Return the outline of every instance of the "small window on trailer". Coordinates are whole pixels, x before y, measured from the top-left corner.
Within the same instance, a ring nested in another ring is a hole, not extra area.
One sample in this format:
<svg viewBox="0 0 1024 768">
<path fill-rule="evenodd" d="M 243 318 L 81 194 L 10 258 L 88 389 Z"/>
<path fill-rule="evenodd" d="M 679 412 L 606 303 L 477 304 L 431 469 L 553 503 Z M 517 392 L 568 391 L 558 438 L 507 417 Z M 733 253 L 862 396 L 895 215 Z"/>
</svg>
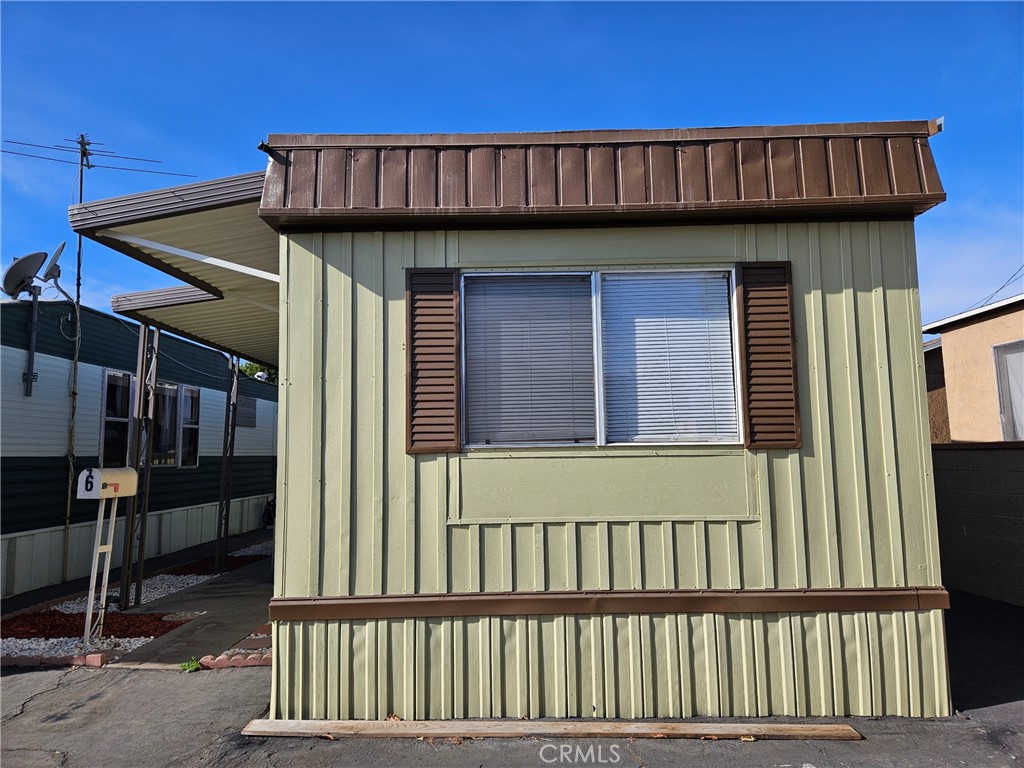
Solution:
<svg viewBox="0 0 1024 768">
<path fill-rule="evenodd" d="M 100 451 L 100 466 L 107 468 L 127 466 L 131 431 L 131 412 L 134 389 L 134 376 L 125 372 L 107 369 L 104 378 L 103 403 L 103 420 Z"/>
<path fill-rule="evenodd" d="M 193 468 L 198 466 L 199 456 L 200 404 L 200 388 L 188 386 L 180 386 L 181 394 L 181 435 L 180 444 L 181 448 L 178 466 L 184 468 Z"/>
<path fill-rule="evenodd" d="M 257 427 L 257 399 L 253 397 L 239 396 L 237 399 L 236 422 L 236 427 L 253 428 Z"/>
</svg>

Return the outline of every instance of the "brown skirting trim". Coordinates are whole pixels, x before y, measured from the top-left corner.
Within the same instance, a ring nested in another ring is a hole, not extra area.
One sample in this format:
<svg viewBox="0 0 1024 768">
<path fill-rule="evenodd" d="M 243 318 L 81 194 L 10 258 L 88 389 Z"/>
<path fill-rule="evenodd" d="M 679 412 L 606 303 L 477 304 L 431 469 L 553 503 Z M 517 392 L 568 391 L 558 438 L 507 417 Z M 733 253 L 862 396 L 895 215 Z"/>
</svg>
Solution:
<svg viewBox="0 0 1024 768">
<path fill-rule="evenodd" d="M 430 594 L 410 595 L 406 594 L 292 598 L 272 598 L 269 611 L 271 621 L 354 620 L 486 616 L 706 613 L 757 613 L 887 611 L 912 611 L 949 608 L 949 597 L 943 586 L 929 587 L 792 589 L 622 590 Z"/>
</svg>

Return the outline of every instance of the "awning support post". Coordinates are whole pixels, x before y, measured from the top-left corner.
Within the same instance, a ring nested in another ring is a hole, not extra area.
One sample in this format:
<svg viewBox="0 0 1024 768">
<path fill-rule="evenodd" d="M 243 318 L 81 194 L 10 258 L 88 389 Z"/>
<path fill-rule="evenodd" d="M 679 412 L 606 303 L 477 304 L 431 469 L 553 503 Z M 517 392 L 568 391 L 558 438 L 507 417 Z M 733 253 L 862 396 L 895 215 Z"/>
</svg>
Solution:
<svg viewBox="0 0 1024 768">
<path fill-rule="evenodd" d="M 218 512 L 218 522 L 216 556 L 216 568 L 219 573 L 226 569 L 227 541 L 229 534 L 234 448 L 237 417 L 237 396 L 239 372 L 239 359 L 231 355 L 229 364 L 230 372 L 230 381 L 226 395 L 220 493 Z"/>
</svg>

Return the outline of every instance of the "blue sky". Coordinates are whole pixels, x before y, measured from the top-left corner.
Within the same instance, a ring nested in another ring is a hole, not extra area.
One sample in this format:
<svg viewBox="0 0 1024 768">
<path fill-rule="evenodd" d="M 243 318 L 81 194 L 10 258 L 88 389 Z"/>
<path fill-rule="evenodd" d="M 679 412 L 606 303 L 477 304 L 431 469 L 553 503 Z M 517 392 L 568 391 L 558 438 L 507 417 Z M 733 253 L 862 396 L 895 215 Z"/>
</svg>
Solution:
<svg viewBox="0 0 1024 768">
<path fill-rule="evenodd" d="M 160 159 L 161 169 L 206 179 L 263 169 L 266 159 L 255 147 L 270 132 L 448 132 L 697 127 L 946 117 L 946 130 L 931 141 L 949 201 L 916 220 L 923 320 L 931 321 L 963 310 L 995 291 L 1023 262 L 1024 244 L 1024 3 L 301 3 L 4 2 L 0 6 L 0 130 L 3 138 L 50 145 L 83 133 L 119 154 Z M 69 241 L 62 283 L 73 287 L 74 245 L 65 210 L 77 198 L 76 167 L 2 154 L 0 257 L 5 265 L 14 257 Z M 86 240 L 82 300 L 108 310 L 110 294 L 170 285 L 173 279 Z M 94 168 L 85 175 L 85 198 L 97 199 L 174 185 L 188 180 Z M 1024 291 L 1020 277 L 994 298 Z M 3 148 L 36 152 L 6 143 Z"/>
</svg>

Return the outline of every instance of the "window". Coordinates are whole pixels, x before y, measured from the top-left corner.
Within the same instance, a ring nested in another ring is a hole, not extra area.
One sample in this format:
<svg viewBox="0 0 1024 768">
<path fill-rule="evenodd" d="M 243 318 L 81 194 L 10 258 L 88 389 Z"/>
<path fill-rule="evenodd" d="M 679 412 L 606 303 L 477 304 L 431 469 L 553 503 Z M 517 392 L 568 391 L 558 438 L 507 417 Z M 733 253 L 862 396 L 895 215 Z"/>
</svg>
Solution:
<svg viewBox="0 0 1024 768">
<path fill-rule="evenodd" d="M 994 347 L 996 371 L 1003 439 L 1009 441 L 1024 440 L 1024 339 Z"/>
<path fill-rule="evenodd" d="M 198 467 L 199 447 L 200 393 L 199 387 L 181 386 L 181 453 L 178 465 L 182 467 Z"/>
<path fill-rule="evenodd" d="M 463 279 L 465 440 L 469 445 L 655 443 L 736 443 L 740 441 L 738 393 L 733 339 L 731 271 L 578 274 L 472 275 Z"/>
<path fill-rule="evenodd" d="M 601 325 L 606 441 L 612 443 L 642 442 L 735 443 L 740 441 L 732 331 L 729 272 L 681 272 L 658 274 L 605 274 L 601 276 Z"/>
<path fill-rule="evenodd" d="M 594 442 L 596 434 L 591 279 L 589 275 L 467 277 L 465 283 L 465 334 L 464 339 L 466 440 L 471 444 Z"/>
<path fill-rule="evenodd" d="M 103 425 L 101 451 L 101 467 L 127 467 L 131 419 L 131 402 L 133 378 L 129 373 L 108 370 L 105 376 Z"/>
<path fill-rule="evenodd" d="M 255 428 L 257 425 L 257 399 L 252 397 L 238 396 L 236 403 L 236 427 Z"/>
<path fill-rule="evenodd" d="M 177 464 L 178 412 L 178 385 L 158 383 L 155 391 L 153 435 L 152 440 L 152 464 L 158 466 L 173 466 Z"/>
<path fill-rule="evenodd" d="M 672 269 L 644 271 L 492 273 L 464 274 L 452 267 L 406 269 L 406 451 L 410 454 L 454 453 L 469 445 L 736 444 L 755 450 L 801 448 L 797 356 L 797 319 L 791 265 L 786 261 L 764 261 L 703 270 Z"/>
</svg>

